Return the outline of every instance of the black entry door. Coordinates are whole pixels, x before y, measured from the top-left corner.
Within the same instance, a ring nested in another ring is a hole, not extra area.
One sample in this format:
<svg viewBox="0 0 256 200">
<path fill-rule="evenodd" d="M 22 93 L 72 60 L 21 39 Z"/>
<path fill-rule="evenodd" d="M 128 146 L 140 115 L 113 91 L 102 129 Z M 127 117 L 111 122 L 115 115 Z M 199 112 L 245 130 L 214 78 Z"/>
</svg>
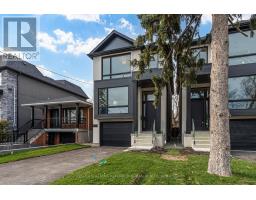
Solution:
<svg viewBox="0 0 256 200">
<path fill-rule="evenodd" d="M 155 130 L 157 130 L 157 132 L 160 128 L 160 104 L 156 109 L 153 103 L 154 103 L 155 97 L 152 91 L 148 92 L 143 92 L 142 107 L 142 131 L 153 131 L 154 127 L 154 123 L 155 125 Z"/>
<path fill-rule="evenodd" d="M 59 124 L 60 126 L 59 121 L 59 110 L 57 109 L 51 109 L 50 114 L 50 124 L 51 128 L 59 128 Z"/>
<path fill-rule="evenodd" d="M 209 88 L 197 88 L 191 90 L 191 119 L 192 127 L 194 123 L 194 126 L 195 130 L 209 130 Z"/>
</svg>

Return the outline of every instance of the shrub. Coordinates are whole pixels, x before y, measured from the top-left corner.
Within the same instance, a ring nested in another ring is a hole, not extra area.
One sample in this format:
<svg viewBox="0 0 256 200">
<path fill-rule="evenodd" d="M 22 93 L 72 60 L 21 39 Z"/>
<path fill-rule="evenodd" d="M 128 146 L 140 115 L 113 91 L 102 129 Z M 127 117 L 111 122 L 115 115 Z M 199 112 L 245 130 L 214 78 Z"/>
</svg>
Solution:
<svg viewBox="0 0 256 200">
<path fill-rule="evenodd" d="M 3 142 L 7 142 L 8 140 L 9 125 L 8 121 L 4 120 L 0 120 L 0 143 Z"/>
</svg>

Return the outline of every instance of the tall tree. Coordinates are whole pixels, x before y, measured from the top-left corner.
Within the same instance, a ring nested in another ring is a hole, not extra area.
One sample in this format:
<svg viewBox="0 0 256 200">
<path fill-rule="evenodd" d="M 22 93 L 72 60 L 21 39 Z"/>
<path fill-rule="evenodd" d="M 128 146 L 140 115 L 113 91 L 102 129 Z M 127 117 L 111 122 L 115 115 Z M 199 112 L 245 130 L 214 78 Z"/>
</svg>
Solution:
<svg viewBox="0 0 256 200">
<path fill-rule="evenodd" d="M 211 79 L 210 94 L 210 153 L 208 167 L 208 172 L 212 174 L 216 174 L 222 176 L 231 176 L 230 157 L 230 144 L 229 121 L 228 94 L 228 57 L 229 53 L 228 34 L 228 15 L 212 15 L 212 39 L 211 41 L 212 63 L 210 79 Z"/>
<path fill-rule="evenodd" d="M 138 36 L 135 44 L 142 48 L 139 59 L 132 60 L 132 64 L 140 70 L 139 76 L 149 69 L 149 64 L 156 54 L 159 56 L 161 64 L 163 68 L 161 76 L 154 76 L 153 81 L 155 88 L 156 99 L 155 104 L 157 104 L 161 95 L 161 88 L 165 86 L 170 87 L 173 94 L 176 85 L 176 91 L 180 92 L 179 88 L 183 85 L 188 85 L 195 82 L 196 74 L 203 64 L 203 60 L 199 59 L 191 47 L 195 38 L 198 38 L 198 44 L 200 44 L 199 29 L 202 15 L 138 15 L 142 26 L 145 30 L 145 34 Z M 244 34 L 239 28 L 239 19 L 241 19 L 241 15 L 213 15 L 212 38 L 212 64 L 210 98 L 211 98 L 210 105 L 211 112 L 210 115 L 210 131 L 211 135 L 210 148 L 210 155 L 208 167 L 208 173 L 224 176 L 231 176 L 230 163 L 230 146 L 229 123 L 228 96 L 228 23 L 236 27 L 238 31 Z M 251 24 L 256 24 L 255 20 L 251 20 Z M 237 19 L 236 23 L 233 22 Z"/>
</svg>

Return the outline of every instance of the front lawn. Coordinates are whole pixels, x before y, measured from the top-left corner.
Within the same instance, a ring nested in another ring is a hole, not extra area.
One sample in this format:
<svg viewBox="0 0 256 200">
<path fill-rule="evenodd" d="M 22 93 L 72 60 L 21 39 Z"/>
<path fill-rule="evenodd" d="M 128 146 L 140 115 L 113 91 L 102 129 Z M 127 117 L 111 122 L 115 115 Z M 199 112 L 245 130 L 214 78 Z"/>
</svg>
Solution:
<svg viewBox="0 0 256 200">
<path fill-rule="evenodd" d="M 176 151 L 174 152 L 170 152 L 169 155 L 174 158 L 178 158 L 178 160 L 169 160 L 163 159 L 163 155 L 155 153 L 127 152 L 116 154 L 107 159 L 107 162 L 101 161 L 100 163 L 94 164 L 78 170 L 54 182 L 53 184 L 256 184 L 256 163 L 246 161 L 237 159 L 232 159 L 232 168 L 233 176 L 228 178 L 224 177 L 219 177 L 214 175 L 210 175 L 207 173 L 208 155 L 187 154 L 183 155 Z M 168 157 L 168 153 L 165 153 L 165 157 Z"/>
<path fill-rule="evenodd" d="M 38 149 L 33 149 L 17 151 L 12 154 L 10 154 L 0 155 L 0 164 L 9 162 L 21 160 L 25 159 L 30 158 L 41 156 L 50 155 L 65 152 L 88 147 L 90 147 L 86 145 L 72 144 L 68 144 L 64 145 L 61 145 L 49 147 L 45 147 Z"/>
</svg>

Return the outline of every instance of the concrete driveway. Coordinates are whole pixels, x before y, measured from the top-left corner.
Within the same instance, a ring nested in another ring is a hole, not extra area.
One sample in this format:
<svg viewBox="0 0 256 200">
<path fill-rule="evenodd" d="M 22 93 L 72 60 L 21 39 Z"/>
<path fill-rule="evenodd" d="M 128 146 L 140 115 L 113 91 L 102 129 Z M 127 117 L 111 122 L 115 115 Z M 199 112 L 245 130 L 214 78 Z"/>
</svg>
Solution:
<svg viewBox="0 0 256 200">
<path fill-rule="evenodd" d="M 231 151 L 232 156 L 245 160 L 256 162 L 256 151 Z"/>
<path fill-rule="evenodd" d="M 113 147 L 92 147 L 88 148 L 66 152 L 48 156 L 45 156 L 28 159 L 4 164 L 0 164 L 0 185 L 20 185 L 43 184 L 47 184 L 77 169 L 94 163 L 104 158 L 108 157 L 117 152 L 121 152 L 125 148 Z"/>
</svg>

